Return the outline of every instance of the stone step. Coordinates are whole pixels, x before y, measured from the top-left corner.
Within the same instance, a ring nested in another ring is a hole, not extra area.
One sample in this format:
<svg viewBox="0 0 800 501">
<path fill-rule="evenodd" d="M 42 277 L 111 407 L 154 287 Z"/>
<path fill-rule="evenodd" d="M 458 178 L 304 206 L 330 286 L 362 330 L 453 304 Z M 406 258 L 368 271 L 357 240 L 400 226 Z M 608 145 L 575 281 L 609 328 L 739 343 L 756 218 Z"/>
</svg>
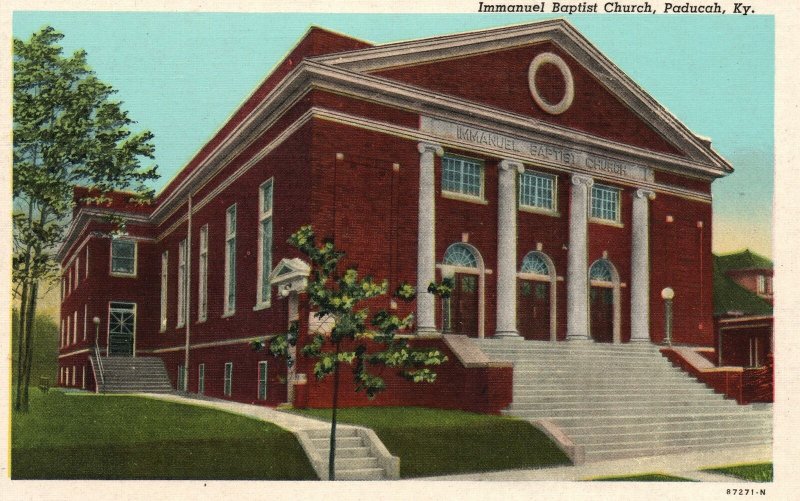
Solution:
<svg viewBox="0 0 800 501">
<path fill-rule="evenodd" d="M 641 399 L 645 400 L 660 399 L 671 401 L 678 401 L 683 398 L 694 399 L 725 400 L 725 396 L 714 392 L 708 387 L 673 389 L 659 391 L 633 390 L 620 392 L 617 388 L 595 389 L 588 389 L 580 388 L 568 390 L 556 388 L 539 388 L 515 389 L 513 395 L 514 403 L 531 402 L 586 401 L 586 399 L 599 400 L 610 399 L 614 400 L 623 399 L 637 400 Z"/>
<path fill-rule="evenodd" d="M 330 435 L 330 427 L 321 428 L 313 429 L 306 430 L 307 435 L 311 438 L 317 439 L 322 438 L 329 439 Z M 337 426 L 336 433 L 336 437 L 353 437 L 358 436 L 357 429 L 348 427 L 343 427 Z"/>
<path fill-rule="evenodd" d="M 661 400 L 654 400 L 618 401 L 606 399 L 592 401 L 590 405 L 584 400 L 575 402 L 560 401 L 556 403 L 526 402 L 514 402 L 507 410 L 520 411 L 552 411 L 557 412 L 561 410 L 595 412 L 608 410 L 618 412 L 622 409 L 626 412 L 635 412 L 639 410 L 665 410 L 685 412 L 703 411 L 707 409 L 729 409 L 738 404 L 731 401 L 721 400 L 711 400 L 703 399 L 685 400 L 678 402 L 672 402 Z"/>
<path fill-rule="evenodd" d="M 364 468 L 366 469 L 344 470 L 335 472 L 335 476 L 336 480 L 347 481 L 374 480 L 382 480 L 384 477 L 384 470 L 381 468 Z"/>
<path fill-rule="evenodd" d="M 340 457 L 337 450 L 337 454 L 335 460 L 335 465 L 337 472 L 348 470 L 355 470 L 379 468 L 378 462 L 377 458 L 369 456 L 365 457 Z M 328 463 L 328 456 L 325 456 L 323 463 L 327 469 Z"/>
<path fill-rule="evenodd" d="M 621 394 L 641 389 L 647 389 L 656 392 L 663 392 L 689 390 L 695 388 L 706 389 L 706 386 L 693 380 L 665 382 L 654 381 L 646 382 L 612 381 L 588 381 L 584 382 L 579 380 L 561 381 L 556 380 L 515 384 L 513 389 L 516 393 L 532 391 L 558 390 L 569 391 L 585 391 L 589 392 L 616 391 Z"/>
<path fill-rule="evenodd" d="M 609 449 L 593 449 L 585 451 L 585 457 L 587 462 L 601 461 L 613 459 L 618 459 L 632 457 L 655 456 L 660 456 L 670 454 L 678 454 L 687 452 L 708 450 L 710 448 L 708 444 L 702 444 L 698 445 L 647 446 L 625 448 Z M 714 449 L 727 448 L 739 448 L 749 446 L 754 446 L 765 445 L 765 441 L 761 440 L 746 440 L 740 441 L 733 437 L 728 441 L 717 445 Z"/>
<path fill-rule="evenodd" d="M 571 431 L 577 428 L 592 428 L 609 431 L 635 426 L 648 427 L 655 429 L 678 425 L 689 426 L 695 423 L 706 426 L 731 422 L 735 423 L 747 421 L 760 422 L 771 422 L 771 416 L 748 410 L 737 411 L 735 408 L 727 410 L 694 415 L 666 413 L 656 416 L 642 416 L 636 415 L 632 416 L 622 415 L 606 417 L 601 422 L 591 415 L 583 416 L 574 414 L 553 419 L 562 429 Z"/>
<path fill-rule="evenodd" d="M 337 435 L 335 443 L 337 448 L 342 447 L 359 447 L 363 445 L 361 437 L 354 436 L 346 437 L 348 436 L 341 437 Z M 325 448 L 327 449 L 330 443 L 330 438 L 313 438 L 312 442 L 317 449 Z"/>
<path fill-rule="evenodd" d="M 719 437 L 728 434 L 734 434 L 738 437 L 761 438 L 770 436 L 771 430 L 762 426 L 753 426 L 740 425 L 736 426 L 698 429 L 692 430 L 682 429 L 629 433 L 596 433 L 583 435 L 574 433 L 570 433 L 570 438 L 578 445 L 592 445 L 614 443 L 621 443 L 646 442 L 650 441 L 662 443 L 667 440 L 680 439 L 710 439 L 719 440 Z"/>
<path fill-rule="evenodd" d="M 685 394 L 662 396 L 658 394 L 616 394 L 610 393 L 605 395 L 589 394 L 557 395 L 549 395 L 545 396 L 532 394 L 524 395 L 515 394 L 512 406 L 539 405 L 545 407 L 561 404 L 570 405 L 585 403 L 588 397 L 592 398 L 593 402 L 606 403 L 613 405 L 628 405 L 640 402 L 648 403 L 665 402 L 679 405 L 683 403 L 712 402 L 725 403 L 731 405 L 737 405 L 734 400 L 726 400 L 721 394 L 710 395 L 700 394 L 694 395 L 689 393 Z"/>
<path fill-rule="evenodd" d="M 368 447 L 361 446 L 355 447 L 342 447 L 336 446 L 336 458 L 359 458 L 370 457 L 370 451 Z M 329 455 L 329 449 L 327 445 L 324 447 L 315 447 L 322 458 L 325 458 L 326 462 Z"/>
<path fill-rule="evenodd" d="M 592 403 L 588 403 L 582 408 L 554 408 L 542 410 L 520 409 L 501 411 L 504 413 L 528 419 L 545 419 L 558 420 L 580 418 L 616 418 L 649 419 L 662 416 L 669 412 L 674 416 L 687 419 L 718 414 L 728 414 L 740 416 L 741 412 L 728 408 L 721 408 L 712 406 L 706 407 L 697 406 L 678 409 L 668 406 L 639 407 L 635 408 L 627 407 L 597 407 Z"/>
</svg>

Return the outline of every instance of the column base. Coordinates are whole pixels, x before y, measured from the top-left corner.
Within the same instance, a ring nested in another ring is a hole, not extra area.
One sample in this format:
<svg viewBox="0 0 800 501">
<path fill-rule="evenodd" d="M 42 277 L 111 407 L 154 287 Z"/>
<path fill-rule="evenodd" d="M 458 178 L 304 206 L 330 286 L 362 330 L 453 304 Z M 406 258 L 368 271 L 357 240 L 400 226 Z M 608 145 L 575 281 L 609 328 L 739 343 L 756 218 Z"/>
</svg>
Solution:
<svg viewBox="0 0 800 501">
<path fill-rule="evenodd" d="M 525 339 L 516 331 L 496 331 L 493 337 L 496 338 L 521 340 Z"/>
<path fill-rule="evenodd" d="M 631 343 L 649 343 L 651 342 L 650 338 L 632 338 L 628 341 Z"/>
<path fill-rule="evenodd" d="M 423 339 L 433 339 L 442 337 L 442 333 L 438 331 L 434 328 L 421 328 L 416 331 L 416 337 Z"/>
<path fill-rule="evenodd" d="M 568 335 L 566 339 L 566 341 L 575 342 L 593 342 L 593 340 L 590 336 L 586 335 L 574 335 L 570 336 Z"/>
</svg>

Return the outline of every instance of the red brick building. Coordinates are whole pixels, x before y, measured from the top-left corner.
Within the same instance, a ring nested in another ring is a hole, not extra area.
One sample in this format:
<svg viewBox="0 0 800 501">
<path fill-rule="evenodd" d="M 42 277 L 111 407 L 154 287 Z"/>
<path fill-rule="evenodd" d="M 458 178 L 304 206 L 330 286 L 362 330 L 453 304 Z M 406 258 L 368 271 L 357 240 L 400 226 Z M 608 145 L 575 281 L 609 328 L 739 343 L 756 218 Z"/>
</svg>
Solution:
<svg viewBox="0 0 800 501">
<path fill-rule="evenodd" d="M 61 385 L 94 387 L 90 355 L 95 342 L 111 356 L 156 356 L 163 359 L 175 386 L 184 374 L 188 391 L 250 402 L 278 403 L 287 400 L 287 369 L 281 361 L 252 350 L 249 343 L 284 329 L 291 313 L 270 282 L 270 273 L 282 259 L 299 257 L 286 238 L 302 225 L 312 224 L 319 236 L 332 238 L 361 272 L 388 279 L 391 289 L 405 281 L 425 288 L 432 280 L 453 279 L 454 295 L 445 301 L 421 291 L 415 303 L 395 305 L 388 297 L 381 306 L 416 315 L 415 344 L 440 346 L 451 358 L 432 387 L 393 380 L 377 404 L 401 403 L 496 410 L 510 399 L 510 368 L 468 363 L 443 332 L 480 338 L 517 337 L 558 342 L 661 343 L 664 323 L 661 290 L 668 286 L 675 290 L 672 343 L 714 346 L 712 314 L 711 182 L 733 171 L 704 138 L 694 135 L 565 21 L 550 21 L 376 46 L 314 27 L 147 208 L 130 205 L 122 193 L 105 206 L 78 205 L 60 256 L 62 267 Z M 301 358 L 296 371 L 309 376 L 299 404 L 326 405 L 324 386 L 314 381 L 310 365 Z M 302 329 L 309 330 L 309 306 L 301 293 L 298 312 Z M 125 234 L 114 236 L 108 213 L 126 219 Z M 351 396 L 348 404 L 366 402 Z"/>
</svg>

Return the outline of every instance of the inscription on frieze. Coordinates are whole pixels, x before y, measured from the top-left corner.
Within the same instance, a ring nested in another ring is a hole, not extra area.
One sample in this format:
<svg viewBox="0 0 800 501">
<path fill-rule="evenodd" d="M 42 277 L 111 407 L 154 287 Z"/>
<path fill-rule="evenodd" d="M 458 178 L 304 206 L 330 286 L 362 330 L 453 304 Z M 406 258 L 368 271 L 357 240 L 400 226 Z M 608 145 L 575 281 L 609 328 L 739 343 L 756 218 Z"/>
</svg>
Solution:
<svg viewBox="0 0 800 501">
<path fill-rule="evenodd" d="M 651 171 L 645 166 L 572 148 L 512 137 L 482 129 L 428 117 L 422 117 L 420 128 L 423 132 L 429 133 L 445 140 L 453 140 L 471 145 L 476 145 L 499 154 L 512 153 L 514 157 L 525 160 L 566 166 L 592 173 L 604 174 L 633 180 L 652 181 Z"/>
</svg>

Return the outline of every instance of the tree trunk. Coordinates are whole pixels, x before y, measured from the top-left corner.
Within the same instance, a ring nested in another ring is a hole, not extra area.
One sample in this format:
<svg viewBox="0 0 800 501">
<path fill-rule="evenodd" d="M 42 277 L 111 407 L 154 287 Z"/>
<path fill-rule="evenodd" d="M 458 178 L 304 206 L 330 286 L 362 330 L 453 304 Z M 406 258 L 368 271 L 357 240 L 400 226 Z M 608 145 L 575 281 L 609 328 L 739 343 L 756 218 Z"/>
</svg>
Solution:
<svg viewBox="0 0 800 501">
<path fill-rule="evenodd" d="M 22 286 L 20 306 L 18 317 L 18 327 L 17 331 L 18 339 L 17 372 L 15 410 L 22 411 L 22 399 L 23 371 L 25 356 L 25 339 L 26 333 L 25 331 L 27 310 L 28 292 L 28 281 L 24 280 Z"/>
<path fill-rule="evenodd" d="M 23 401 L 24 411 L 27 412 L 29 408 L 29 390 L 31 371 L 33 348 L 33 328 L 37 305 L 38 285 L 38 281 L 34 281 L 31 286 L 29 302 L 29 309 L 27 313 L 27 327 L 25 369 L 25 379 L 23 387 Z"/>
<path fill-rule="evenodd" d="M 328 479 L 333 481 L 335 478 L 335 452 L 337 417 L 339 382 L 339 363 L 338 358 L 340 350 L 340 341 L 337 341 L 335 347 L 333 402 L 332 403 L 332 414 L 330 439 Z"/>
</svg>

